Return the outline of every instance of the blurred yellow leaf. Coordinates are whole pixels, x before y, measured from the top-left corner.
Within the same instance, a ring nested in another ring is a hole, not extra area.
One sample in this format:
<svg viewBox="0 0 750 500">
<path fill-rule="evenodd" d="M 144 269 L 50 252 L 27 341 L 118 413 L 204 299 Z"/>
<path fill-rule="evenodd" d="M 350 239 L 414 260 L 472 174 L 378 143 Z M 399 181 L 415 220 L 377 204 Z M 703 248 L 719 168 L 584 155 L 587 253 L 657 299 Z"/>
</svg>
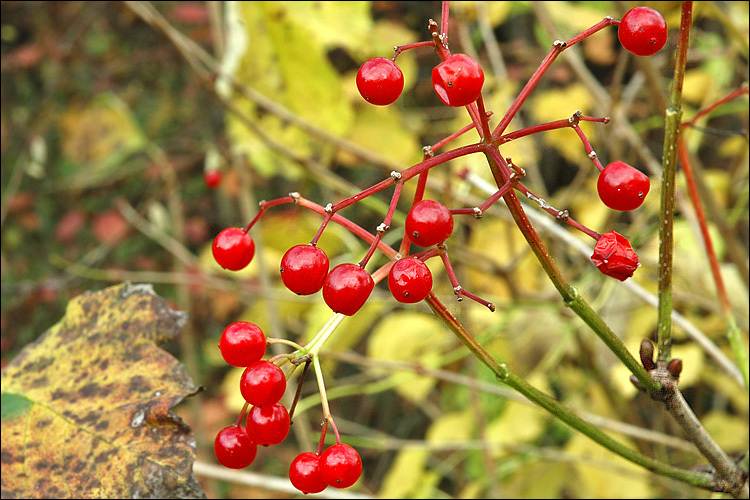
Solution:
<svg viewBox="0 0 750 500">
<path fill-rule="evenodd" d="M 580 110 L 583 114 L 590 114 L 593 105 L 593 101 L 590 91 L 581 83 L 573 83 L 563 88 L 555 88 L 538 93 L 528 103 L 535 123 L 544 123 L 569 118 L 576 110 Z M 573 129 L 567 128 L 545 132 L 539 136 L 545 141 L 556 149 L 569 161 L 575 164 L 581 164 L 589 161 L 582 143 Z M 581 122 L 581 126 L 590 141 L 594 141 L 596 134 L 595 128 L 603 126 L 597 123 Z M 543 158 L 540 167 L 545 168 Z M 595 168 L 592 163 L 591 168 Z"/>
<path fill-rule="evenodd" d="M 110 177 L 128 156 L 142 149 L 146 145 L 146 140 L 137 122 L 125 103 L 118 97 L 112 94 L 101 94 L 84 106 L 71 105 L 60 117 L 61 145 L 64 156 L 77 163 L 80 167 L 76 171 L 76 178 L 70 181 L 81 187 L 94 185 Z"/>
<path fill-rule="evenodd" d="M 410 498 L 410 495 L 422 481 L 425 472 L 424 468 L 430 453 L 428 450 L 420 449 L 403 449 L 398 452 L 394 461 L 383 479 L 378 492 L 378 498 Z"/>
<path fill-rule="evenodd" d="M 374 106 L 365 103 L 357 108 L 355 119 L 347 138 L 352 141 L 375 151 L 385 157 L 408 166 L 420 162 L 422 158 L 422 147 L 413 133 L 404 128 L 404 124 L 397 111 L 390 107 Z M 356 165 L 355 159 L 343 152 L 339 154 L 339 159 L 350 165 Z"/>
<path fill-rule="evenodd" d="M 378 322 L 368 339 L 367 351 L 368 357 L 375 359 L 417 362 L 428 367 L 434 366 L 439 362 L 441 353 L 445 348 L 451 345 L 451 337 L 432 315 L 411 311 L 393 312 Z M 391 370 L 392 376 L 397 377 L 402 382 L 396 388 L 397 393 L 417 403 L 424 399 L 435 385 L 435 378 L 421 376 L 410 371 Z"/>
<path fill-rule="evenodd" d="M 721 448 L 729 453 L 742 452 L 747 450 L 748 446 L 749 435 L 747 419 L 741 416 L 727 414 L 726 412 L 720 411 L 713 411 L 701 418 L 702 423 L 708 432 Z"/>
<path fill-rule="evenodd" d="M 648 473 L 643 469 L 611 452 L 582 434 L 576 433 L 564 448 L 573 457 L 576 474 L 576 483 L 581 493 L 594 498 L 650 498 L 653 493 L 650 487 Z M 617 435 L 610 435 L 613 439 L 627 444 L 632 448 L 636 448 L 626 439 Z"/>
<path fill-rule="evenodd" d="M 508 400 L 506 407 L 500 416 L 489 423 L 485 431 L 485 437 L 487 441 L 500 445 L 514 445 L 526 443 L 536 438 L 543 429 L 548 415 L 538 408 Z M 499 451 L 500 456 L 504 455 L 505 451 Z"/>
</svg>

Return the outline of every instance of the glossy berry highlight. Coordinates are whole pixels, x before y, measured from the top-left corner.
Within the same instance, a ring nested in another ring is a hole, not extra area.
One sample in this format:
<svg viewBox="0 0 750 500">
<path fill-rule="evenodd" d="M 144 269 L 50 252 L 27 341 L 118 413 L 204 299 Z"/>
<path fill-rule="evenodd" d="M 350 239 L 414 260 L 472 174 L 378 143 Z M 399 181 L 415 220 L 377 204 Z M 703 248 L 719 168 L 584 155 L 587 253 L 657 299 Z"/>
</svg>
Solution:
<svg viewBox="0 0 750 500">
<path fill-rule="evenodd" d="M 617 279 L 623 281 L 632 276 L 635 271 L 640 265 L 638 257 L 627 239 L 618 233 L 611 231 L 601 235 L 595 247 L 591 260 L 602 273 Z"/>
<path fill-rule="evenodd" d="M 630 52 L 639 56 L 650 56 L 659 51 L 667 41 L 667 25 L 662 15 L 657 11 L 649 7 L 641 6 L 632 9 L 627 12 L 620 23 L 618 29 L 618 37 L 623 47 Z"/>
<path fill-rule="evenodd" d="M 246 427 L 248 434 L 257 445 L 267 446 L 281 443 L 287 437 L 290 427 L 290 419 L 288 411 L 280 402 L 266 405 L 253 406 L 248 413 Z"/>
<path fill-rule="evenodd" d="M 324 301 L 334 311 L 349 316 L 353 315 L 363 306 L 374 287 L 374 281 L 367 271 L 355 264 L 346 263 L 335 267 L 325 279 L 322 291 Z"/>
<path fill-rule="evenodd" d="M 228 468 L 235 469 L 241 469 L 250 465 L 255 459 L 257 452 L 257 446 L 242 427 L 231 426 L 223 429 L 216 435 L 214 446 L 215 454 L 219 463 Z"/>
<path fill-rule="evenodd" d="M 392 294 L 397 301 L 403 303 L 414 303 L 419 302 L 428 296 L 431 291 L 433 282 L 431 271 L 423 261 L 413 258 L 402 258 L 394 263 L 389 273 L 388 280 L 388 285 Z"/>
<path fill-rule="evenodd" d="M 622 211 L 629 211 L 640 207 L 650 189 L 650 179 L 643 173 L 622 161 L 616 161 L 607 165 L 600 173 L 597 183 L 598 194 L 603 203 L 610 208 Z"/>
<path fill-rule="evenodd" d="M 322 453 L 320 460 L 320 472 L 322 477 L 327 484 L 336 488 L 346 488 L 354 484 L 360 478 L 362 471 L 362 464 L 360 456 L 354 448 L 345 444 L 340 443 L 331 446 Z"/>
<path fill-rule="evenodd" d="M 434 200 L 422 200 L 414 205 L 407 215 L 405 227 L 407 237 L 414 243 L 422 247 L 428 247 L 444 241 L 452 234 L 454 224 L 452 215 L 447 207 Z"/>
<path fill-rule="evenodd" d="M 240 382 L 240 390 L 243 397 L 249 404 L 256 406 L 268 405 L 279 402 L 286 389 L 286 379 L 283 371 L 276 365 L 268 361 L 263 360 L 255 362 L 246 368 L 241 377 Z"/>
<path fill-rule="evenodd" d="M 308 245 L 296 245 L 289 249 L 282 258 L 280 266 L 281 277 L 284 284 L 289 290 L 299 295 L 312 295 L 321 289 L 329 269 L 329 260 L 325 252 L 316 246 Z"/>
<path fill-rule="evenodd" d="M 396 101 L 402 92 L 404 85 L 404 80 L 402 72 L 392 60 L 381 57 L 376 57 L 365 62 L 360 68 L 356 76 L 356 84 L 359 91 L 363 98 L 372 104 L 379 105 L 388 105 Z"/>
<path fill-rule="evenodd" d="M 262 359 L 266 350 L 266 338 L 263 332 L 257 325 L 247 322 L 242 321 L 233 323 L 226 327 L 222 334 L 219 344 L 220 351 L 225 361 L 229 364 L 236 367 L 247 367 L 253 363 Z"/>
<path fill-rule="evenodd" d="M 304 452 L 297 456 L 290 465 L 289 478 L 294 487 L 306 494 L 311 493 L 317 493 L 322 491 L 329 485 L 323 479 L 320 473 L 320 456 L 312 452 Z"/>
<path fill-rule="evenodd" d="M 432 81 L 434 90 L 442 102 L 448 106 L 457 107 L 465 106 L 477 100 L 480 96 L 485 77 L 481 66 L 472 58 L 465 54 L 454 54 L 434 68 L 432 72 Z"/>
<path fill-rule="evenodd" d="M 238 271 L 246 267 L 251 261 L 254 255 L 255 249 L 255 245 L 253 240 L 250 235 L 240 228 L 233 227 L 222 230 L 215 238 L 212 245 L 212 252 L 215 260 L 223 268 L 234 271 Z"/>
</svg>

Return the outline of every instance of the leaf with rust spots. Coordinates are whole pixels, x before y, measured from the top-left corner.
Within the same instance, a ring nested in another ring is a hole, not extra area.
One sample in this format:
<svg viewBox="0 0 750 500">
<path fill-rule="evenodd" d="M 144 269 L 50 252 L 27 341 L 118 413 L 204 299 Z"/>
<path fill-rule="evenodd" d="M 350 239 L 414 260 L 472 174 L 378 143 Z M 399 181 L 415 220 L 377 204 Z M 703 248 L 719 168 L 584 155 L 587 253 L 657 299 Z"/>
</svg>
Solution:
<svg viewBox="0 0 750 500">
<path fill-rule="evenodd" d="M 187 314 L 173 311 L 148 285 L 125 284 L 77 297 L 68 304 L 65 317 L 19 354 L 2 372 L 2 498 L 90 497 L 113 498 L 183 498 L 206 497 L 192 473 L 195 456 L 195 440 L 191 429 L 170 410 L 184 398 L 198 391 L 180 362 L 155 344 L 177 336 Z"/>
</svg>

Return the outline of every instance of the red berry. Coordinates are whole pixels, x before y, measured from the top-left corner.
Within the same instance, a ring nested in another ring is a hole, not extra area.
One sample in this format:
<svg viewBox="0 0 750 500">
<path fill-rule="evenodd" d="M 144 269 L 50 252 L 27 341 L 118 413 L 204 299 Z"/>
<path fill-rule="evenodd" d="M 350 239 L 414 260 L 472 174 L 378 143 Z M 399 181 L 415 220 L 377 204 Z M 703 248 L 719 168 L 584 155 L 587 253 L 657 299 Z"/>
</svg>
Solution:
<svg viewBox="0 0 750 500">
<path fill-rule="evenodd" d="M 321 457 L 313 452 L 304 452 L 297 456 L 290 465 L 290 470 L 289 474 L 290 480 L 295 488 L 306 494 L 311 493 L 317 493 L 323 491 L 328 485 L 323 479 L 321 475 L 319 466 Z"/>
<path fill-rule="evenodd" d="M 335 267 L 326 277 L 323 287 L 323 298 L 327 305 L 335 312 L 350 316 L 356 313 L 366 301 L 373 289 L 374 283 L 369 273 L 358 265 L 346 263 Z"/>
<path fill-rule="evenodd" d="M 248 265 L 254 256 L 255 246 L 253 239 L 241 228 L 232 227 L 222 230 L 216 237 L 213 242 L 212 249 L 213 255 L 217 263 L 224 268 L 229 270 L 236 271 L 243 269 Z"/>
<path fill-rule="evenodd" d="M 465 54 L 454 54 L 434 68 L 432 72 L 432 80 L 434 89 L 441 101 L 449 106 L 456 107 L 465 106 L 477 100 L 480 95 L 484 80 L 484 74 L 480 65 L 472 58 Z"/>
<path fill-rule="evenodd" d="M 627 239 L 618 233 L 613 231 L 602 234 L 595 247 L 591 260 L 601 272 L 618 280 L 623 281 L 632 276 L 634 272 L 640 265 L 638 257 Z"/>
<path fill-rule="evenodd" d="M 601 172 L 598 178 L 597 187 L 600 198 L 604 204 L 613 209 L 623 211 L 628 211 L 638 208 L 643 202 L 650 188 L 650 180 L 645 174 L 621 161 L 616 161 L 606 166 Z"/>
<path fill-rule="evenodd" d="M 253 441 L 258 445 L 268 446 L 281 443 L 287 437 L 290 427 L 290 418 L 287 409 L 280 403 L 274 403 L 257 406 L 253 406 L 248 413 L 246 428 Z"/>
<path fill-rule="evenodd" d="M 392 294 L 397 301 L 403 303 L 415 303 L 424 299 L 431 291 L 433 280 L 430 270 L 424 262 L 418 259 L 412 258 L 402 258 L 394 263 L 390 271 L 388 278 L 388 285 Z"/>
<path fill-rule="evenodd" d="M 406 234 L 412 242 L 422 247 L 427 247 L 444 241 L 452 234 L 453 228 L 453 220 L 452 215 L 445 205 L 433 200 L 422 200 L 413 206 L 407 216 L 405 226 Z"/>
<path fill-rule="evenodd" d="M 340 443 L 331 446 L 322 453 L 320 460 L 320 472 L 322 477 L 327 484 L 336 488 L 345 488 L 354 484 L 359 478 L 362 472 L 362 464 L 361 459 L 357 451 L 353 447 Z"/>
<path fill-rule="evenodd" d="M 618 29 L 618 37 L 623 47 L 630 52 L 639 56 L 650 56 L 659 51 L 664 45 L 667 39 L 667 25 L 662 15 L 657 11 L 649 7 L 642 6 L 631 9 L 627 12 L 620 23 Z"/>
<path fill-rule="evenodd" d="M 243 397 L 248 403 L 257 406 L 272 404 L 278 402 L 283 395 L 286 389 L 286 379 L 282 370 L 274 364 L 268 361 L 263 360 L 254 362 L 246 368 L 241 377 L 240 384 L 240 390 Z"/>
<path fill-rule="evenodd" d="M 210 170 L 206 170 L 203 175 L 204 183 L 209 189 L 213 189 L 217 188 L 220 183 L 222 179 L 222 175 L 221 171 L 214 169 Z"/>
<path fill-rule="evenodd" d="M 282 258 L 280 266 L 281 277 L 284 284 L 291 291 L 299 295 L 309 295 L 315 293 L 321 289 L 329 269 L 329 260 L 325 252 L 316 246 L 308 245 L 297 245 L 289 249 Z"/>
<path fill-rule="evenodd" d="M 246 367 L 255 362 L 261 360 L 266 350 L 266 337 L 260 328 L 254 324 L 247 322 L 242 321 L 233 323 L 226 327 L 222 334 L 219 344 L 220 351 L 225 361 L 229 364 L 236 367 Z"/>
<path fill-rule="evenodd" d="M 357 74 L 356 79 L 357 88 L 364 99 L 373 104 L 378 105 L 387 105 L 393 103 L 400 95 L 404 86 L 404 80 L 402 72 L 392 60 L 381 57 L 376 57 L 365 62 L 360 68 Z"/>
<path fill-rule="evenodd" d="M 250 465 L 256 457 L 257 451 L 257 446 L 251 439 L 244 429 L 239 427 L 231 426 L 223 429 L 216 435 L 214 446 L 216 457 L 221 464 L 228 468 L 237 469 L 241 469 Z"/>
</svg>

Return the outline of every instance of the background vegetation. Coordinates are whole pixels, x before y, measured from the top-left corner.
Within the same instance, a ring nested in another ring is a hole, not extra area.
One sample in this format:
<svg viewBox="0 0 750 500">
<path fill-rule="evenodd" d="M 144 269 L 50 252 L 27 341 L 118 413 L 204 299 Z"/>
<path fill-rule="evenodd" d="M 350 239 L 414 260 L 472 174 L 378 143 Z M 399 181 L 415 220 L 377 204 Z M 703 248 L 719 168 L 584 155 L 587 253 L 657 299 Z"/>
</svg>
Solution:
<svg viewBox="0 0 750 500">
<path fill-rule="evenodd" d="M 285 290 L 275 269 L 286 248 L 312 239 L 321 219 L 294 208 L 272 209 L 252 232 L 259 250 L 248 270 L 233 274 L 219 269 L 210 255 L 210 242 L 222 228 L 249 222 L 259 201 L 297 192 L 323 205 L 356 192 L 421 159 L 421 149 L 468 123 L 465 113 L 441 105 L 428 78 L 438 58 L 428 49 L 409 51 L 397 59 L 407 79 L 403 96 L 385 109 L 366 104 L 356 91 L 354 76 L 359 65 L 372 56 L 392 57 L 393 46 L 428 39 L 427 19 L 439 19 L 440 2 L 254 2 L 238 4 L 159 2 L 152 6 L 169 21 L 169 28 L 149 26 L 129 4 L 101 2 L 2 2 L 2 365 L 61 317 L 70 298 L 124 281 L 153 283 L 156 291 L 191 316 L 179 339 L 168 346 L 204 390 L 177 410 L 197 435 L 199 465 L 215 463 L 211 446 L 217 431 L 232 422 L 241 406 L 237 370 L 227 367 L 215 346 L 224 327 L 237 319 L 255 322 L 269 335 L 303 342 L 321 328 L 331 313 L 318 295 L 302 299 Z M 400 307 L 381 283 L 366 306 L 341 327 L 326 347 L 323 360 L 332 411 L 346 442 L 358 448 L 365 462 L 364 476 L 352 491 L 386 497 L 708 497 L 708 493 L 651 475 L 625 462 L 503 389 L 424 305 Z M 664 115 L 673 67 L 680 2 L 650 2 L 664 14 L 671 31 L 665 50 L 651 58 L 637 58 L 620 49 L 614 28 L 603 30 L 560 58 L 544 78 L 511 128 L 565 118 L 579 108 L 584 114 L 613 117 L 611 123 L 582 125 L 604 164 L 620 159 L 651 174 L 652 190 L 642 209 L 625 214 L 608 210 L 596 196 L 596 171 L 572 130 L 551 132 L 508 144 L 501 151 L 528 171 L 528 185 L 539 195 L 598 232 L 616 230 L 630 238 L 644 265 L 626 285 L 601 275 L 579 247 L 592 241 L 563 227 L 539 230 L 566 276 L 635 353 L 642 338 L 655 338 L 656 309 L 643 300 L 657 287 L 659 180 Z M 432 264 L 438 294 L 487 349 L 532 383 L 584 414 L 597 416 L 600 427 L 644 452 L 684 468 L 705 464 L 657 404 L 631 387 L 627 373 L 579 318 L 566 309 L 502 206 L 480 220 L 462 218 L 448 245 L 462 286 L 496 303 L 495 314 L 472 302 L 456 303 L 445 273 Z M 674 356 L 684 359 L 681 387 L 693 409 L 726 452 L 737 454 L 748 450 L 748 393 L 693 340 L 695 328 L 729 356 L 726 329 L 682 174 L 678 172 L 675 250 L 674 307 L 685 319 L 675 325 Z M 609 15 L 620 18 L 631 5 L 627 2 L 452 2 L 451 49 L 478 57 L 486 71 L 486 106 L 500 117 L 557 38 L 567 39 Z M 734 311 L 748 344 L 748 117 L 746 96 L 721 107 L 686 132 Z M 686 119 L 748 81 L 748 3 L 697 2 L 683 103 Z M 313 380 L 306 383 L 292 432 L 283 445 L 261 450 L 242 483 L 217 479 L 209 467 L 195 469 L 209 497 L 286 497 L 283 480 L 293 456 L 316 446 L 321 410 Z M 435 170 L 429 194 L 451 206 L 473 206 L 483 197 L 480 181 L 491 179 L 482 159 L 467 158 Z M 274 103 L 244 97 L 192 67 L 169 37 L 190 39 L 222 62 L 224 69 Z M 329 227 L 319 243 L 334 263 L 358 261 L 368 247 L 336 227 Z M 381 222 L 389 195 L 345 210 L 344 214 L 369 230 Z M 224 180 L 216 191 L 203 185 L 203 172 L 213 167 L 222 170 Z M 280 120 L 278 106 L 292 112 L 308 129 Z M 392 243 L 401 239 L 402 225 L 398 222 L 385 238 Z M 367 148 L 369 156 L 355 154 L 352 144 Z"/>
</svg>

